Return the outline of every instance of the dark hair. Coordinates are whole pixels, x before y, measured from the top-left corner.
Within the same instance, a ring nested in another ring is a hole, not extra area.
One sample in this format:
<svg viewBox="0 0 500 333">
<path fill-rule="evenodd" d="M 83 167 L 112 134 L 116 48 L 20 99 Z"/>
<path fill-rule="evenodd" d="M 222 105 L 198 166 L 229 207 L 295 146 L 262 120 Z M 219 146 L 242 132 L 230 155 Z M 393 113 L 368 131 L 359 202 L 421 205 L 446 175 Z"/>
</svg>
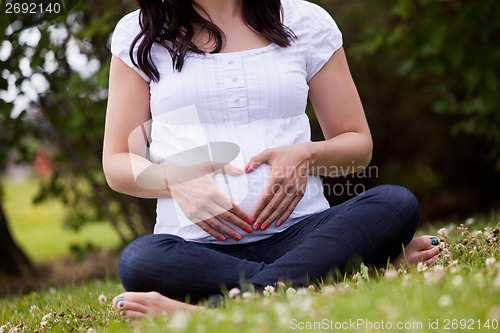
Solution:
<svg viewBox="0 0 500 333">
<path fill-rule="evenodd" d="M 160 74 L 151 57 L 151 50 L 154 43 L 159 43 L 168 50 L 172 58 L 173 66 L 177 71 L 181 71 L 187 51 L 201 54 L 205 54 L 192 41 L 194 34 L 193 25 L 208 32 L 210 39 L 216 41 L 216 48 L 210 53 L 218 53 L 222 49 L 223 39 L 223 33 L 219 27 L 203 17 L 194 9 L 192 0 L 138 0 L 141 11 L 140 20 L 141 31 L 133 41 L 129 51 L 133 64 L 138 67 L 153 81 L 159 81 Z M 242 7 L 244 20 L 251 28 L 269 41 L 281 47 L 290 46 L 292 40 L 296 37 L 291 30 L 281 23 L 280 14 L 280 0 L 242 0 Z M 142 39 L 137 49 L 137 63 L 133 55 L 133 49 L 141 38 Z"/>
</svg>

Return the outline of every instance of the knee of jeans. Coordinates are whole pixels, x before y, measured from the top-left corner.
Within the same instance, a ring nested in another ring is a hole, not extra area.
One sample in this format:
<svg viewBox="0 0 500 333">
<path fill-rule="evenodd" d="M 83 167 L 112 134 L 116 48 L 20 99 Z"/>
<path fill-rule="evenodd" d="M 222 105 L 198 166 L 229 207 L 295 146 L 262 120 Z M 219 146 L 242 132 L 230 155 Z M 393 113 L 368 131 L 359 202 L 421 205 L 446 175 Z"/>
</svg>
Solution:
<svg viewBox="0 0 500 333">
<path fill-rule="evenodd" d="M 145 291 L 145 281 L 157 274 L 156 269 L 159 264 L 159 250 L 158 243 L 168 241 L 168 236 L 164 237 L 156 237 L 159 235 L 147 235 L 139 238 L 133 241 L 123 250 L 119 263 L 118 271 L 121 282 L 127 291 Z"/>
<path fill-rule="evenodd" d="M 401 186 L 393 185 L 384 185 L 377 187 L 380 200 L 391 205 L 392 209 L 399 211 L 399 213 L 407 217 L 409 221 L 414 222 L 417 226 L 420 219 L 420 206 L 418 201 L 414 194 L 409 190 Z"/>
</svg>

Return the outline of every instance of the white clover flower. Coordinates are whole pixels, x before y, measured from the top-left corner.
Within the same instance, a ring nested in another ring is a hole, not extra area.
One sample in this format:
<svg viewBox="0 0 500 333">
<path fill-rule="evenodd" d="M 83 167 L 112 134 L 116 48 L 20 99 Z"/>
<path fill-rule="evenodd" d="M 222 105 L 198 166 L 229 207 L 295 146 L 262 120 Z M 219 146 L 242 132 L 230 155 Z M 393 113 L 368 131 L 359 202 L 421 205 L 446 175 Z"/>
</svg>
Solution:
<svg viewBox="0 0 500 333">
<path fill-rule="evenodd" d="M 96 330 L 92 328 L 89 328 L 87 332 L 88 333 L 96 333 Z"/>
<path fill-rule="evenodd" d="M 4 325 L 0 327 L 0 333 L 2 333 L 6 330 L 10 330 L 12 324 L 9 322 Z"/>
<path fill-rule="evenodd" d="M 468 218 L 465 220 L 465 224 L 468 226 L 472 225 L 475 221 L 475 219 L 473 218 Z"/>
<path fill-rule="evenodd" d="M 444 271 L 444 270 L 443 266 L 439 265 L 435 265 L 434 267 L 433 265 L 433 271 L 435 272 L 439 272 Z"/>
<path fill-rule="evenodd" d="M 47 314 L 42 317 L 42 321 L 46 321 L 53 316 L 51 315 L 53 314 L 48 313 L 50 314 Z"/>
<path fill-rule="evenodd" d="M 175 311 L 171 317 L 171 320 L 168 325 L 171 329 L 176 330 L 184 330 L 189 322 L 190 316 L 186 311 Z"/>
<path fill-rule="evenodd" d="M 107 303 L 107 297 L 105 295 L 101 294 L 100 296 L 99 294 L 98 301 L 102 304 Z"/>
<path fill-rule="evenodd" d="M 253 296 L 251 292 L 246 291 L 246 292 L 243 293 L 242 296 L 243 299 L 248 299 L 252 297 Z"/>
<path fill-rule="evenodd" d="M 240 294 L 240 289 L 236 288 L 232 288 L 229 292 L 229 297 L 234 298 Z"/>
<path fill-rule="evenodd" d="M 41 325 L 43 329 L 48 323 L 47 321 L 46 321 L 41 321 L 40 325 Z"/>
<path fill-rule="evenodd" d="M 453 266 L 458 265 L 458 260 L 455 260 L 451 262 L 451 263 L 449 264 Z"/>
<path fill-rule="evenodd" d="M 384 278 L 390 281 L 392 281 L 398 277 L 398 272 L 396 270 L 392 269 L 388 269 L 384 274 Z"/>
<path fill-rule="evenodd" d="M 474 278 L 477 284 L 480 288 L 484 286 L 484 278 L 482 273 L 480 272 L 479 272 L 474 275 Z"/>
<path fill-rule="evenodd" d="M 496 261 L 497 260 L 493 257 L 490 257 L 486 259 L 485 263 L 487 268 L 490 269 L 494 269 Z"/>
<path fill-rule="evenodd" d="M 270 296 L 274 294 L 275 290 L 276 289 L 272 286 L 269 285 L 264 288 L 263 293 L 266 296 Z"/>
<path fill-rule="evenodd" d="M 336 291 L 336 289 L 335 287 L 331 285 L 326 285 L 328 286 L 324 286 L 321 290 L 322 294 L 329 296 L 331 296 L 335 295 Z"/>
<path fill-rule="evenodd" d="M 438 303 L 438 305 L 441 307 L 447 307 L 451 305 L 452 303 L 452 298 L 448 295 L 443 295 L 439 298 Z"/>
<path fill-rule="evenodd" d="M 290 289 L 289 287 L 286 291 L 286 294 L 289 295 L 296 294 L 296 290 L 295 289 L 290 287 Z"/>
<path fill-rule="evenodd" d="M 453 286 L 461 286 L 463 282 L 463 280 L 462 276 L 458 275 L 454 277 L 451 282 Z"/>
<path fill-rule="evenodd" d="M 494 281 L 493 280 L 493 285 L 496 289 L 500 289 L 500 272 L 499 272 L 496 277 Z"/>
<path fill-rule="evenodd" d="M 428 266 L 427 268 L 427 265 L 422 262 L 419 262 L 417 265 L 417 270 L 418 272 L 422 272 L 426 270 L 427 270 Z"/>
<path fill-rule="evenodd" d="M 32 310 L 32 312 L 37 310 L 39 308 L 35 305 L 31 305 L 30 310 L 31 312 Z"/>
<path fill-rule="evenodd" d="M 438 236 L 444 238 L 442 237 L 447 237 L 447 230 L 446 228 L 442 228 L 437 231 Z"/>
<path fill-rule="evenodd" d="M 297 293 L 297 295 L 303 296 L 308 294 L 308 289 L 304 288 L 299 288 L 296 293 Z"/>
<path fill-rule="evenodd" d="M 474 236 L 477 238 L 481 238 L 483 234 L 484 233 L 480 230 L 478 230 L 474 232 Z"/>
<path fill-rule="evenodd" d="M 426 271 L 428 272 L 424 272 L 423 277 L 424 283 L 427 284 L 434 283 L 436 280 L 434 274 L 432 272 Z"/>
<path fill-rule="evenodd" d="M 456 265 L 458 266 L 455 266 L 451 267 L 450 272 L 453 274 L 457 274 L 460 270 L 460 266 Z"/>
</svg>

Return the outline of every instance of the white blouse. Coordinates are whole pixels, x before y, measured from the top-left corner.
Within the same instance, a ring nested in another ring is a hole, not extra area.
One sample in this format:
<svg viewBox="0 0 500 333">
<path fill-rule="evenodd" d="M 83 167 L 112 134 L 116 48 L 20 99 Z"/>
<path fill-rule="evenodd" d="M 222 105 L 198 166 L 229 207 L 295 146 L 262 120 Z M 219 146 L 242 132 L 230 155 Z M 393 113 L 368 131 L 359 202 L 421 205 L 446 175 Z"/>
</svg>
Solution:
<svg viewBox="0 0 500 333">
<path fill-rule="evenodd" d="M 210 54 L 188 53 L 181 72 L 174 71 L 169 51 L 157 44 L 153 45 L 151 56 L 160 74 L 160 82 L 150 81 L 140 69 L 133 65 L 129 55 L 130 44 L 139 32 L 139 10 L 130 13 L 119 21 L 112 36 L 111 52 L 140 74 L 150 85 L 150 108 L 152 117 L 150 155 L 152 161 L 165 164 L 171 156 L 214 142 L 230 142 L 239 148 L 229 162 L 237 168 L 243 168 L 252 157 L 269 148 L 288 146 L 310 141 L 310 124 L 305 112 L 310 80 L 342 45 L 342 36 L 335 22 L 327 12 L 316 4 L 301 0 L 282 0 L 283 12 L 283 23 L 293 31 L 297 37 L 290 47 L 282 48 L 274 44 L 261 48 L 238 52 Z M 159 198 L 157 204 L 157 220 L 154 233 L 166 233 L 176 235 L 190 241 L 229 244 L 253 242 L 266 238 L 299 222 L 307 216 L 330 208 L 323 194 L 322 181 L 317 177 L 309 176 L 305 194 L 290 217 L 279 227 L 274 223 L 265 230 L 253 231 L 249 234 L 230 224 L 243 238 L 238 242 L 229 237 L 223 242 L 214 238 L 187 219 L 173 198 Z M 215 182 L 221 191 L 250 214 L 268 182 L 270 171 L 268 164 L 263 164 L 253 172 L 239 176 L 225 176 L 219 173 L 215 174 Z M 211 151 L 209 155 L 212 160 L 217 152 Z"/>
</svg>

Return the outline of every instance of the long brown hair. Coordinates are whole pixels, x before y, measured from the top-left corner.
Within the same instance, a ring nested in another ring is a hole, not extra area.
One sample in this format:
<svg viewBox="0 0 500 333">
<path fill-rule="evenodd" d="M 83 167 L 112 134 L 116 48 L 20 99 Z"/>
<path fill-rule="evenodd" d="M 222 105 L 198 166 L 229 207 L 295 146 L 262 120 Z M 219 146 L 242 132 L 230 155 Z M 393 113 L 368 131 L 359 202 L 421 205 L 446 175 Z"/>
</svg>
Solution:
<svg viewBox="0 0 500 333">
<path fill-rule="evenodd" d="M 194 9 L 192 0 L 138 0 L 141 11 L 140 20 L 141 31 L 134 40 L 130 48 L 129 53 L 134 65 L 138 67 L 153 81 L 157 82 L 160 78 L 160 74 L 151 57 L 151 50 L 154 43 L 158 43 L 168 50 L 172 58 L 173 66 L 177 71 L 181 71 L 187 51 L 201 54 L 206 53 L 199 49 L 192 41 L 194 34 L 194 26 L 208 32 L 210 39 L 216 41 L 216 47 L 209 53 L 218 53 L 223 47 L 223 33 L 219 27 L 203 17 Z M 280 0 L 242 0 L 243 18 L 250 27 L 269 41 L 281 47 L 290 46 L 292 40 L 296 37 L 290 29 L 282 24 L 280 17 Z M 133 50 L 135 46 L 142 37 L 137 49 L 137 60 L 134 59 Z"/>
</svg>

